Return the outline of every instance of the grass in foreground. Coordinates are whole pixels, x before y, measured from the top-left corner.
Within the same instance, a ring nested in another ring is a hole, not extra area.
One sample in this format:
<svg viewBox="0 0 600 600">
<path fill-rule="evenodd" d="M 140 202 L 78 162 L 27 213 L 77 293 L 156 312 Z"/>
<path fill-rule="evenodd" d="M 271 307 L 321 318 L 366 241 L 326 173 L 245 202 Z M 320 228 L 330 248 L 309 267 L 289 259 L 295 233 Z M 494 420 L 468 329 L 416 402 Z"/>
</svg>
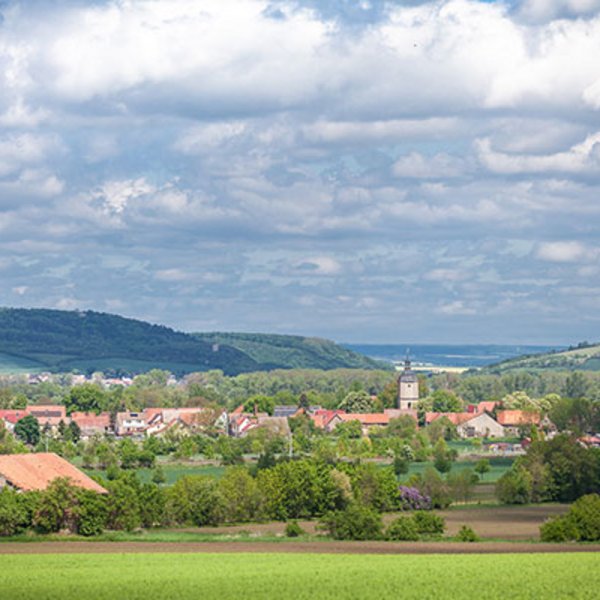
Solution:
<svg viewBox="0 0 600 600">
<path fill-rule="evenodd" d="M 533 598 L 594 598 L 600 585 L 600 556 L 591 554 L 449 555 L 395 556 L 294 554 L 68 554 L 64 555 L 3 555 L 0 576 L 0 598 L 15 600 L 33 599 L 58 600 L 111 600 L 115 598 L 173 600 L 204 598 L 295 599 L 388 598 L 419 599 L 432 598 L 467 599 L 483 597 L 487 599 Z"/>
</svg>

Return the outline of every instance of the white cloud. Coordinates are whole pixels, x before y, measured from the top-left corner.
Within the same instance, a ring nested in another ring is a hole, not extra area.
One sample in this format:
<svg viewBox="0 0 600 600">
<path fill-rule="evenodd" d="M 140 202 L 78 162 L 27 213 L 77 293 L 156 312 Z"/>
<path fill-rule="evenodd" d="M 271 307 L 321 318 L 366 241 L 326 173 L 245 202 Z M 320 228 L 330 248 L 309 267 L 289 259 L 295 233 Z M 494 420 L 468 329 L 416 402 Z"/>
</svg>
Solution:
<svg viewBox="0 0 600 600">
<path fill-rule="evenodd" d="M 144 178 L 137 178 L 137 179 L 114 181 L 109 181 L 103 184 L 97 191 L 93 193 L 92 198 L 100 200 L 104 209 L 111 214 L 118 214 L 123 213 L 130 201 L 137 198 L 156 192 L 156 188 L 148 183 Z"/>
<path fill-rule="evenodd" d="M 587 256 L 589 252 L 582 243 L 575 241 L 560 241 L 556 242 L 549 242 L 541 243 L 537 250 L 537 257 L 547 261 L 562 263 L 576 262 Z"/>
<path fill-rule="evenodd" d="M 600 166 L 600 131 L 586 137 L 584 141 L 571 147 L 566 151 L 548 155 L 537 155 L 511 154 L 493 151 L 490 139 L 477 140 L 476 147 L 480 160 L 484 166 L 494 172 L 507 174 L 556 172 L 577 174 L 582 173 L 597 173 Z"/>
<path fill-rule="evenodd" d="M 297 262 L 295 266 L 298 269 L 305 272 L 310 275 L 336 275 L 340 273 L 342 269 L 341 264 L 334 258 L 327 256 L 318 256 L 316 257 L 307 258 Z"/>
<path fill-rule="evenodd" d="M 600 10 L 600 0 L 522 0 L 520 8 L 520 12 L 525 18 L 537 21 L 546 21 L 554 19 L 558 17 L 574 17 L 590 15 L 599 10 Z"/>
</svg>

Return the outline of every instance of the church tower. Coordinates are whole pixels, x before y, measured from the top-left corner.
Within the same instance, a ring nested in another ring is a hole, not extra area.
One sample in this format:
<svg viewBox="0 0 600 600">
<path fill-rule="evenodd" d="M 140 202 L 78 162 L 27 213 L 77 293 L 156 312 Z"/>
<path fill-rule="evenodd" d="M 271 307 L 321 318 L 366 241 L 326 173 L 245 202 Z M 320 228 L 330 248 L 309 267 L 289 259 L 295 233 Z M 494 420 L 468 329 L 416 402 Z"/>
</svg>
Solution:
<svg viewBox="0 0 600 600">
<path fill-rule="evenodd" d="M 398 379 L 398 408 L 401 410 L 416 410 L 419 399 L 419 385 L 417 376 L 411 368 L 411 362 L 407 354 L 404 369 Z"/>
</svg>

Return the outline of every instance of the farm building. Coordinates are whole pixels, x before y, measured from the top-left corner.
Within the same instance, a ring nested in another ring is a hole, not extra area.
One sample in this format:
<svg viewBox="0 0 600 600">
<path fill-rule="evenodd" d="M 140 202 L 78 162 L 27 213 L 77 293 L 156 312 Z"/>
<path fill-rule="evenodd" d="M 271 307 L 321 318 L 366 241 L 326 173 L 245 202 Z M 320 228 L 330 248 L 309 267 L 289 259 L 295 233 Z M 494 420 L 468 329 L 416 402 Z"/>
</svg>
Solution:
<svg viewBox="0 0 600 600">
<path fill-rule="evenodd" d="M 99 493 L 108 493 L 105 489 L 66 460 L 53 453 L 33 453 L 27 454 L 0 455 L 0 489 L 4 487 L 9 486 L 20 491 L 40 491 L 46 489 L 51 482 L 58 478 L 69 478 L 73 484 L 78 487 Z"/>
<path fill-rule="evenodd" d="M 493 438 L 501 437 L 505 436 L 504 427 L 500 424 L 488 414 L 484 412 L 479 414 L 473 414 L 470 419 L 464 421 L 457 425 L 457 429 L 458 435 L 462 438 L 484 437 Z"/>
</svg>

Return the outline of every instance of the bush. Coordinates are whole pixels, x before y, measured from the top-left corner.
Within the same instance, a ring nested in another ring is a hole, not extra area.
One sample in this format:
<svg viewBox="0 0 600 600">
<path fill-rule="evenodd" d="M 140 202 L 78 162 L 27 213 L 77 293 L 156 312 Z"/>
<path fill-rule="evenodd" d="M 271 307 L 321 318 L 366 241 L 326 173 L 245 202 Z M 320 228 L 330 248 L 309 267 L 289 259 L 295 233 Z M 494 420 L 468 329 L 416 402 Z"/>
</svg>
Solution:
<svg viewBox="0 0 600 600">
<path fill-rule="evenodd" d="M 566 516 L 561 516 L 550 519 L 544 522 L 540 528 L 540 537 L 542 542 L 560 542 L 571 541 L 577 539 L 577 531 L 571 519 Z"/>
<path fill-rule="evenodd" d="M 167 492 L 167 513 L 171 522 L 175 524 L 200 526 L 207 525 L 217 525 L 222 514 L 222 500 L 218 490 L 217 481 L 210 477 L 204 476 L 191 475 L 182 477 Z"/>
<path fill-rule="evenodd" d="M 459 531 L 457 535 L 457 540 L 463 542 L 476 542 L 480 540 L 479 536 L 475 532 L 472 528 L 464 524 Z"/>
<path fill-rule="evenodd" d="M 479 542 L 479 537 L 472 528 L 467 525 L 463 525 L 460 529 L 456 535 L 456 539 L 460 542 Z"/>
<path fill-rule="evenodd" d="M 419 534 L 425 534 L 430 535 L 443 534 L 445 529 L 445 519 L 441 516 L 431 512 L 421 511 L 417 511 L 413 515 Z"/>
<path fill-rule="evenodd" d="M 86 536 L 93 536 L 102 533 L 106 525 L 107 513 L 105 497 L 95 492 L 86 490 L 78 490 L 79 503 L 77 510 L 77 515 L 76 532 L 81 535 Z"/>
<path fill-rule="evenodd" d="M 422 494 L 416 487 L 400 486 L 399 491 L 401 506 L 403 510 L 430 510 L 432 507 L 431 499 L 429 496 Z"/>
<path fill-rule="evenodd" d="M 582 497 L 573 504 L 567 514 L 547 521 L 540 528 L 540 534 L 542 541 L 559 542 L 575 540 L 580 541 L 600 541 L 600 494 L 590 494 Z"/>
<path fill-rule="evenodd" d="M 571 507 L 569 513 L 569 517 L 577 531 L 577 541 L 600 541 L 600 495 L 596 494 L 589 494 L 578 499 Z"/>
<path fill-rule="evenodd" d="M 286 537 L 292 538 L 301 536 L 305 533 L 296 520 L 288 522 L 286 525 L 285 532 Z"/>
<path fill-rule="evenodd" d="M 381 515 L 373 509 L 355 503 L 350 505 L 345 510 L 330 512 L 321 519 L 321 525 L 324 530 L 328 531 L 332 538 L 338 540 L 373 540 L 381 538 L 383 526 Z"/>
<path fill-rule="evenodd" d="M 17 534 L 29 525 L 28 512 L 24 502 L 21 501 L 22 495 L 7 487 L 0 491 L 0 536 L 9 536 Z"/>
<path fill-rule="evenodd" d="M 386 538 L 395 541 L 415 541 L 419 540 L 419 531 L 418 526 L 414 517 L 402 516 L 394 520 L 388 527 L 386 533 Z"/>
</svg>

